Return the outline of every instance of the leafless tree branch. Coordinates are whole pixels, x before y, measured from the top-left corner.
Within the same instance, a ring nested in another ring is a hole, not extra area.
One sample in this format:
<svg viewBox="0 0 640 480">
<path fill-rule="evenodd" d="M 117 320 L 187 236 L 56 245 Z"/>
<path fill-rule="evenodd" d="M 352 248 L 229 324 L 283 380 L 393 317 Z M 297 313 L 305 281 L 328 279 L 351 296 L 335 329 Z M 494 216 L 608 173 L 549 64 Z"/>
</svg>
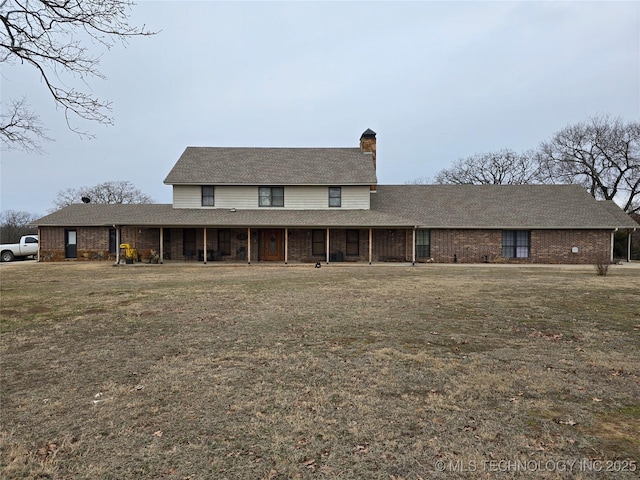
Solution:
<svg viewBox="0 0 640 480">
<path fill-rule="evenodd" d="M 83 137 L 92 137 L 89 133 L 81 131 L 70 123 L 71 116 L 102 124 L 111 125 L 113 121 L 110 102 L 72 87 L 68 87 L 61 79 L 62 74 L 85 81 L 90 78 L 106 79 L 99 69 L 100 56 L 92 54 L 84 45 L 83 38 L 109 49 L 118 41 L 125 44 L 131 36 L 149 36 L 155 33 L 144 28 L 128 25 L 128 14 L 134 3 L 129 0 L 5 0 L 0 3 L 0 63 L 32 65 L 58 106 L 63 108 L 68 127 Z M 32 125 L 35 115 L 23 108 L 20 112 L 30 117 Z M 38 136 L 38 131 L 31 130 L 32 135 Z M 4 138 L 4 142 L 11 142 L 13 138 Z M 42 141 L 48 139 L 41 136 Z"/>
</svg>

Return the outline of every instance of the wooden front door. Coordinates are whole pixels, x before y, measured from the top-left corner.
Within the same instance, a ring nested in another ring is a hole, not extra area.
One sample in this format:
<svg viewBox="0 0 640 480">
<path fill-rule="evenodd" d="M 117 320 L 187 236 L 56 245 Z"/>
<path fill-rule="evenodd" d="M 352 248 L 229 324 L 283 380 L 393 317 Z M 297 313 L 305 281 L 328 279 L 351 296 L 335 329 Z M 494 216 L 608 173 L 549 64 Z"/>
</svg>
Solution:
<svg viewBox="0 0 640 480">
<path fill-rule="evenodd" d="M 283 230 L 277 229 L 270 229 L 268 230 L 261 230 L 260 241 L 260 260 L 265 261 L 284 261 L 284 245 L 283 238 L 284 234 Z"/>
</svg>

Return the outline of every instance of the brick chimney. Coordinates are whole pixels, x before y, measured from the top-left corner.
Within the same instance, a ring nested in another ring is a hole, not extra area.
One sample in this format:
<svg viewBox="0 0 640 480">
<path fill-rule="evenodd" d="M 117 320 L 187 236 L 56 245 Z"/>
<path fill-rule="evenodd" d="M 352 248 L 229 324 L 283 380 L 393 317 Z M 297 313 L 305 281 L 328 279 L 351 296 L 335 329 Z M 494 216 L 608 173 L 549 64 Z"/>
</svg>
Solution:
<svg viewBox="0 0 640 480">
<path fill-rule="evenodd" d="M 374 170 L 376 169 L 376 133 L 370 129 L 366 129 L 362 134 L 360 138 L 360 149 L 362 153 L 371 153 L 373 162 Z M 376 190 L 376 184 L 370 186 L 370 191 L 375 192 Z"/>
<path fill-rule="evenodd" d="M 365 130 L 360 137 L 360 148 L 361 152 L 366 153 L 371 153 L 374 169 L 376 168 L 376 133 L 370 129 Z"/>
</svg>

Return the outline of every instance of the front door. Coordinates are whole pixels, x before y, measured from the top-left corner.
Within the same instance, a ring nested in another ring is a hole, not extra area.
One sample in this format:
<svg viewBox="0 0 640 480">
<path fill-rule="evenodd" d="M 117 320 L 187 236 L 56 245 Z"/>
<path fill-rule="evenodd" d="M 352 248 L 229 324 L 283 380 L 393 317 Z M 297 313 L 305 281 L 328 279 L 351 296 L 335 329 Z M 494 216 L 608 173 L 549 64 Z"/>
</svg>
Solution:
<svg viewBox="0 0 640 480">
<path fill-rule="evenodd" d="M 284 247 L 283 238 L 284 234 L 283 230 L 277 229 L 271 229 L 269 230 L 261 230 L 260 241 L 261 239 L 261 249 L 260 247 L 261 256 L 260 260 L 267 261 L 284 261 Z"/>
<path fill-rule="evenodd" d="M 65 257 L 71 259 L 77 258 L 77 230 L 65 230 Z"/>
</svg>

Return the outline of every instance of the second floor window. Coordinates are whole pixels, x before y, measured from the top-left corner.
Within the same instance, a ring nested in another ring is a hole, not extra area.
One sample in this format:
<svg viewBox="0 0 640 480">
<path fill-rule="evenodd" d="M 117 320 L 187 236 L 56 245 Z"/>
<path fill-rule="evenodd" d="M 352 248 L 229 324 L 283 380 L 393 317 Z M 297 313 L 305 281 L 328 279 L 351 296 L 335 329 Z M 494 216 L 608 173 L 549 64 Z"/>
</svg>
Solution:
<svg viewBox="0 0 640 480">
<path fill-rule="evenodd" d="M 341 207 L 341 187 L 329 187 L 329 207 Z"/>
<path fill-rule="evenodd" d="M 201 205 L 204 206 L 214 206 L 214 187 L 212 186 L 202 186 L 201 189 Z"/>
<path fill-rule="evenodd" d="M 284 207 L 284 187 L 259 187 L 259 207 Z"/>
</svg>

